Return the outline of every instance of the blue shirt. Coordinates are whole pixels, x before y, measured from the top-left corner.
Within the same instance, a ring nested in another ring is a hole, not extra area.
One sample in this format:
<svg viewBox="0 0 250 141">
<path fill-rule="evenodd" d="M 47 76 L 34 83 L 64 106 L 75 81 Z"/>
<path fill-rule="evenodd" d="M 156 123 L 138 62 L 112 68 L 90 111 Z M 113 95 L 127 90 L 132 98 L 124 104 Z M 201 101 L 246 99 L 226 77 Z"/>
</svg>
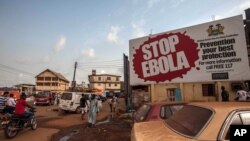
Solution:
<svg viewBox="0 0 250 141">
<path fill-rule="evenodd" d="M 5 103 L 7 100 L 7 98 L 5 97 L 0 96 L 0 110 L 3 110 L 5 107 Z"/>
</svg>

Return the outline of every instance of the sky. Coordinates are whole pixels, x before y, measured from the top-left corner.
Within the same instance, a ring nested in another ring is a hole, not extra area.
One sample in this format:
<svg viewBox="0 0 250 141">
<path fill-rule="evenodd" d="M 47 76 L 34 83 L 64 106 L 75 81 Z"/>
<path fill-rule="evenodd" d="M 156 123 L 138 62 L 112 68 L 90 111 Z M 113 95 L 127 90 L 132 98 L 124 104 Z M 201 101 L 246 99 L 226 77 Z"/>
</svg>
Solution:
<svg viewBox="0 0 250 141">
<path fill-rule="evenodd" d="M 0 0 L 0 87 L 9 87 L 20 83 L 35 84 L 35 76 L 48 68 L 62 74 L 70 81 L 72 81 L 75 61 L 78 63 L 76 71 L 76 79 L 77 83 L 88 82 L 88 76 L 94 68 L 98 74 L 110 74 L 123 76 L 123 54 L 129 55 L 129 40 L 132 39 L 149 35 L 150 33 L 155 34 L 172 30 L 221 19 L 241 14 L 245 16 L 244 10 L 250 7 L 250 0 L 105 0 L 107 1 L 99 0 Z"/>
</svg>

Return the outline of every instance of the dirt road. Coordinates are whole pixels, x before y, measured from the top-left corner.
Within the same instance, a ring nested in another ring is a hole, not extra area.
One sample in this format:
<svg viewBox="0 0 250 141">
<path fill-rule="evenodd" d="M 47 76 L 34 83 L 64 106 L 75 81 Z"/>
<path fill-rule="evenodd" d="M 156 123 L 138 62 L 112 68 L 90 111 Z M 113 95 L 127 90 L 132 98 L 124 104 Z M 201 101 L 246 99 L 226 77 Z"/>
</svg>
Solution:
<svg viewBox="0 0 250 141">
<path fill-rule="evenodd" d="M 117 131 L 120 125 L 122 133 L 126 136 L 128 141 L 130 134 L 130 130 L 131 128 L 129 124 L 120 122 L 118 120 L 114 121 L 112 125 L 104 124 L 96 126 L 96 130 L 95 128 L 88 129 L 86 126 L 87 120 L 86 122 L 87 117 L 83 120 L 81 119 L 79 114 L 69 113 L 65 113 L 52 110 L 58 108 L 55 106 L 36 106 L 36 115 L 38 123 L 38 128 L 34 131 L 28 128 L 22 131 L 13 139 L 10 141 L 25 141 L 29 140 L 42 141 L 55 141 L 64 140 L 62 141 L 71 140 L 92 140 L 91 137 L 99 136 L 97 137 L 102 137 L 102 133 L 103 135 L 110 133 Z M 97 120 L 100 121 L 104 120 L 110 113 L 109 108 L 106 101 L 105 103 L 104 101 L 102 111 L 97 115 Z M 2 129 L 0 129 L 0 141 L 8 141 L 5 137 Z M 124 104 L 123 100 L 120 100 L 119 109 L 124 109 Z M 87 134 L 89 138 L 84 137 L 78 135 L 85 135 Z M 86 134 L 81 134 L 84 132 Z M 110 141 L 113 139 L 109 140 Z"/>
</svg>

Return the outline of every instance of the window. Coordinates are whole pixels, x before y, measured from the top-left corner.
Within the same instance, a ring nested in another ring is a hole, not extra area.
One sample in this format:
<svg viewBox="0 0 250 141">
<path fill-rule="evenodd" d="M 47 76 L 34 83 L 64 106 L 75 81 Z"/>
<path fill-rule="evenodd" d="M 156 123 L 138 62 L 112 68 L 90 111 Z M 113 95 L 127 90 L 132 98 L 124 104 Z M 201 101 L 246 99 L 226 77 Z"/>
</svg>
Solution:
<svg viewBox="0 0 250 141">
<path fill-rule="evenodd" d="M 242 83 L 231 83 L 231 90 L 236 91 L 241 87 L 243 87 Z"/>
<path fill-rule="evenodd" d="M 215 96 L 215 85 L 213 84 L 202 84 L 202 92 L 203 96 Z"/>
<path fill-rule="evenodd" d="M 47 81 L 51 81 L 51 77 L 45 77 L 46 82 Z"/>
<path fill-rule="evenodd" d="M 193 137 L 196 136 L 209 120 L 213 114 L 213 112 L 209 109 L 208 109 L 201 107 L 189 105 L 185 105 L 181 110 L 177 112 L 172 116 L 167 119 L 166 122 L 169 126 L 169 127 L 178 132 L 185 135 Z"/>
<path fill-rule="evenodd" d="M 108 86 L 111 87 L 111 83 L 109 83 Z"/>
<path fill-rule="evenodd" d="M 53 82 L 54 81 L 58 81 L 58 78 L 56 77 L 52 77 Z"/>
<path fill-rule="evenodd" d="M 116 77 L 116 81 L 119 81 L 119 77 Z"/>
<path fill-rule="evenodd" d="M 134 119 L 136 122 L 140 122 L 145 120 L 147 115 L 151 108 L 151 106 L 150 105 L 146 105 L 146 104 L 142 106 L 136 111 L 134 118 Z"/>
<path fill-rule="evenodd" d="M 52 83 L 52 86 L 57 86 L 59 84 L 57 83 Z"/>
<path fill-rule="evenodd" d="M 117 86 L 116 82 L 114 85 L 115 86 Z"/>
<path fill-rule="evenodd" d="M 168 101 L 175 101 L 175 89 L 170 88 L 172 89 L 167 89 L 167 97 Z"/>
<path fill-rule="evenodd" d="M 161 109 L 161 118 L 163 119 L 167 119 L 168 116 L 169 118 L 172 114 L 172 113 L 169 106 L 162 106 Z"/>
<path fill-rule="evenodd" d="M 37 83 L 37 86 L 43 86 L 43 83 Z"/>
<path fill-rule="evenodd" d="M 160 114 L 161 112 L 161 117 L 162 119 L 166 119 L 173 115 L 174 114 L 178 111 L 183 108 L 183 105 L 179 104 L 181 105 L 177 104 L 179 105 L 165 105 L 161 107 L 161 111 Z"/>
<path fill-rule="evenodd" d="M 98 80 L 101 81 L 101 77 L 98 77 Z"/>
<path fill-rule="evenodd" d="M 248 113 L 242 113 L 241 115 L 242 121 L 244 125 L 250 125 L 250 112 Z"/>
<path fill-rule="evenodd" d="M 107 77 L 107 80 L 111 80 L 111 77 Z"/>
<path fill-rule="evenodd" d="M 72 98 L 72 93 L 63 93 L 61 97 L 61 99 L 66 100 L 71 100 Z"/>
<path fill-rule="evenodd" d="M 250 125 L 250 111 L 240 111 L 234 115 L 233 116 L 231 119 L 232 119 L 230 123 L 226 128 L 225 126 L 225 131 L 226 131 L 224 135 L 222 135 L 222 139 L 223 138 L 226 140 L 230 140 L 230 125 Z M 222 131 L 224 130 L 223 128 Z"/>
<path fill-rule="evenodd" d="M 45 83 L 45 86 L 50 86 L 50 83 Z"/>
<path fill-rule="evenodd" d="M 233 125 L 242 125 L 242 121 L 239 115 L 240 114 L 238 114 L 234 116 L 232 121 L 230 125 L 228 126 Z M 230 138 L 230 128 L 228 127 L 225 138 L 227 140 L 231 139 Z"/>
<path fill-rule="evenodd" d="M 41 91 L 43 92 L 39 92 L 36 96 L 36 97 L 41 98 L 50 97 L 51 93 L 50 95 L 50 92 L 46 91 Z"/>
<path fill-rule="evenodd" d="M 241 119 L 239 115 L 235 115 L 235 116 L 232 121 L 231 124 L 232 125 L 242 125 L 242 123 Z"/>
<path fill-rule="evenodd" d="M 183 108 L 183 105 L 172 105 L 174 106 L 170 106 L 170 108 L 172 112 L 172 114 L 174 114 L 178 111 Z"/>
<path fill-rule="evenodd" d="M 44 77 L 37 77 L 38 82 L 39 81 L 43 81 L 44 79 Z"/>
</svg>

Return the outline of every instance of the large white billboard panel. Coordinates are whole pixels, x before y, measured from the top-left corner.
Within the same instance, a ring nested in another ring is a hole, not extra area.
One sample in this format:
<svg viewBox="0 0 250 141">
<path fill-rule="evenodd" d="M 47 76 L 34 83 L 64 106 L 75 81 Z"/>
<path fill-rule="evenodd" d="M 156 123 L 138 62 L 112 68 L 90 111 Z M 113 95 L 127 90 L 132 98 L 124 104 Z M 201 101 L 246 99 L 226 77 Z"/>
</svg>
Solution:
<svg viewBox="0 0 250 141">
<path fill-rule="evenodd" d="M 206 23 L 190 27 L 180 29 L 135 39 L 129 40 L 130 74 L 130 79 L 131 85 L 165 83 L 195 82 L 212 81 L 229 81 L 250 80 L 250 73 L 244 28 L 243 24 L 242 15 L 216 21 Z"/>
</svg>

